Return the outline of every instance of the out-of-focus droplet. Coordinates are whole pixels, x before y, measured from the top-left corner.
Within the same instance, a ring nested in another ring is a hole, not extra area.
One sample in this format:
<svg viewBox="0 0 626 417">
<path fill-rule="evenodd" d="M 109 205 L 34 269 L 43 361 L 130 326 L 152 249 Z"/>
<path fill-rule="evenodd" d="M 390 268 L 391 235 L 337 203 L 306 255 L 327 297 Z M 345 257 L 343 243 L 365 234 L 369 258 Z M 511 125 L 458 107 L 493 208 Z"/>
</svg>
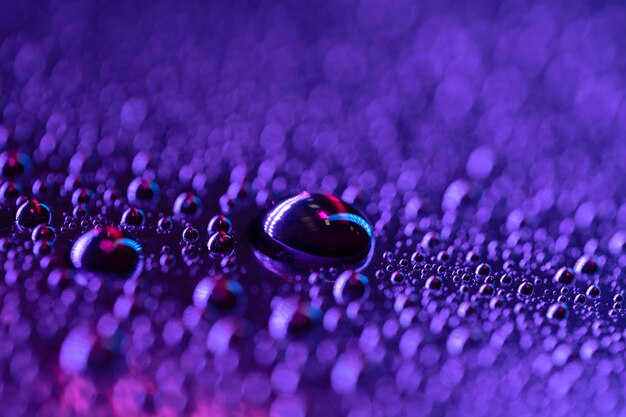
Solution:
<svg viewBox="0 0 626 417">
<path fill-rule="evenodd" d="M 458 179 L 450 184 L 445 191 L 442 200 L 442 208 L 446 211 L 456 210 L 472 202 L 475 197 L 475 190 L 473 184 L 467 180 L 463 179 Z"/>
<path fill-rule="evenodd" d="M 202 210 L 202 203 L 199 197 L 193 193 L 189 192 L 186 192 L 179 195 L 175 200 L 173 210 L 176 215 L 179 215 L 191 217 L 197 217 L 201 214 Z"/>
<path fill-rule="evenodd" d="M 352 270 L 348 270 L 341 273 L 333 285 L 333 294 L 335 299 L 338 303 L 343 304 L 368 298 L 370 291 L 370 286 L 368 278 L 364 275 Z"/>
<path fill-rule="evenodd" d="M 193 301 L 195 306 L 201 309 L 210 308 L 219 313 L 230 313 L 241 310 L 243 303 L 243 289 L 237 280 L 227 278 L 221 275 L 214 277 L 209 277 L 205 278 L 198 283 L 193 294 Z"/>
<path fill-rule="evenodd" d="M 546 315 L 549 319 L 555 321 L 559 321 L 563 320 L 567 318 L 569 314 L 569 310 L 567 305 L 561 303 L 557 303 L 551 305 L 548 309 Z"/>
<path fill-rule="evenodd" d="M 595 259 L 591 256 L 583 255 L 577 260 L 575 264 L 574 269 L 578 274 L 585 274 L 590 275 L 594 274 L 598 271 L 599 267 Z"/>
<path fill-rule="evenodd" d="M 92 190 L 86 187 L 80 187 L 72 193 L 72 203 L 75 207 L 80 204 L 89 204 L 93 202 L 94 194 Z"/>
<path fill-rule="evenodd" d="M 15 205 L 19 197 L 23 195 L 23 190 L 21 185 L 12 181 L 8 181 L 3 183 L 0 187 L 0 202 L 11 205 Z"/>
<path fill-rule="evenodd" d="M 289 336 L 295 338 L 302 337 L 309 333 L 317 322 L 321 320 L 322 313 L 319 309 L 303 298 L 295 297 L 280 300 L 274 308 L 269 319 L 269 333 L 276 339 L 282 339 Z"/>
<path fill-rule="evenodd" d="M 6 150 L 0 154 L 0 175 L 6 178 L 17 178 L 23 175 L 31 169 L 32 165 L 31 159 L 24 153 L 12 150 Z"/>
<path fill-rule="evenodd" d="M 555 274 L 554 277 L 554 281 L 557 283 L 565 285 L 570 285 L 574 282 L 575 276 L 574 272 L 569 268 L 565 267 L 561 267 Z"/>
<path fill-rule="evenodd" d="M 439 276 L 437 275 L 433 275 L 427 279 L 426 284 L 425 283 L 426 288 L 435 291 L 440 291 L 443 286 L 443 279 Z"/>
<path fill-rule="evenodd" d="M 143 177 L 138 177 L 131 181 L 127 190 L 127 196 L 128 200 L 131 204 L 146 205 L 154 204 L 158 202 L 160 192 L 160 188 L 154 180 Z"/>
<path fill-rule="evenodd" d="M 587 288 L 586 293 L 587 296 L 592 299 L 595 299 L 599 297 L 601 293 L 599 286 L 592 284 Z"/>
</svg>

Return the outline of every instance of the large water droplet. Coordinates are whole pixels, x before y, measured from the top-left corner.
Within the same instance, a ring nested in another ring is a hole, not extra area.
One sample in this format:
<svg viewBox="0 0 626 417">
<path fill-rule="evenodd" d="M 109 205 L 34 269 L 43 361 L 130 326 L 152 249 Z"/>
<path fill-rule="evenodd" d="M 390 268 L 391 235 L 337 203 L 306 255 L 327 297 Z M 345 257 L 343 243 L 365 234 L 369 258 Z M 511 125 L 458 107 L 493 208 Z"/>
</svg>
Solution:
<svg viewBox="0 0 626 417">
<path fill-rule="evenodd" d="M 336 197 L 326 194 L 314 194 L 303 192 L 293 197 L 283 200 L 261 215 L 250 227 L 250 236 L 258 258 L 270 269 L 279 273 L 287 273 L 322 268 L 338 267 L 342 266 L 357 269 L 363 267 L 370 260 L 374 246 L 374 241 L 371 225 L 358 210 Z"/>
<path fill-rule="evenodd" d="M 143 266 L 142 248 L 137 242 L 129 238 L 123 231 L 111 226 L 99 226 L 84 234 L 76 240 L 71 250 L 70 257 L 73 265 L 78 268 L 96 272 L 103 272 L 120 274 L 134 277 L 140 273 Z"/>
</svg>

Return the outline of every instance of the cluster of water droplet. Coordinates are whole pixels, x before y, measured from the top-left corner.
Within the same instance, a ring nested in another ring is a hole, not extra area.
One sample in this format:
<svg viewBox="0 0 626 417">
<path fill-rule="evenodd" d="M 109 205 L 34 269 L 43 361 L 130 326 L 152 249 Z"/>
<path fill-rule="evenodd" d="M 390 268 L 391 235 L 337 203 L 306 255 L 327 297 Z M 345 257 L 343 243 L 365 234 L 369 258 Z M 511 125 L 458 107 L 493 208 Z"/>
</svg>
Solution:
<svg viewBox="0 0 626 417">
<path fill-rule="evenodd" d="M 626 255 L 626 195 L 621 184 L 626 172 L 626 106 L 623 70 L 626 11 L 622 6 L 564 2 L 545 4 L 386 1 L 216 2 L 179 5 L 166 0 L 142 4 L 86 0 L 77 3 L 23 1 L 0 6 L 0 334 L 0 415 L 184 416 L 268 415 L 273 417 L 471 415 L 622 415 L 626 405 L 623 389 L 626 343 L 625 277 Z"/>
</svg>

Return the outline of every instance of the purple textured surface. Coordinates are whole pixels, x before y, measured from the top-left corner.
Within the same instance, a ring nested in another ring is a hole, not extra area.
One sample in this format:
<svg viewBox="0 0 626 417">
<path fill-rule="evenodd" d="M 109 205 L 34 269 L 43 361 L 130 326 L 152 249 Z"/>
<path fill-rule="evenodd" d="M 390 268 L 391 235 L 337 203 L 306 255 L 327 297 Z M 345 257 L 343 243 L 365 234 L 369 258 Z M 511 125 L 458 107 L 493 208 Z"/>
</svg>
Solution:
<svg viewBox="0 0 626 417">
<path fill-rule="evenodd" d="M 372 416 L 626 416 L 626 313 L 622 307 L 626 261 L 626 8 L 618 1 L 428 1 L 391 0 L 263 1 L 0 1 L 0 322 L 0 416 L 160 416 L 349 417 Z M 247 233 L 251 220 L 276 200 L 305 191 L 330 193 L 359 208 L 371 221 L 377 246 L 371 263 L 358 272 L 336 268 L 282 279 L 255 258 Z M 25 230 L 47 218 L 40 202 L 53 212 L 49 227 Z M 100 225 L 120 227 L 102 235 L 89 230 Z"/>
</svg>

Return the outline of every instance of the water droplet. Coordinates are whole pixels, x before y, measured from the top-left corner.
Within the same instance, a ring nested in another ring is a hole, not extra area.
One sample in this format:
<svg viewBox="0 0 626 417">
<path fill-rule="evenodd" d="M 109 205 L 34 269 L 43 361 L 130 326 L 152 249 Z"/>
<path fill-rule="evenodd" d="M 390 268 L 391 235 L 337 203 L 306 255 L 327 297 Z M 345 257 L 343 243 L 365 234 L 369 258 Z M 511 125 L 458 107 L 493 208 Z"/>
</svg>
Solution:
<svg viewBox="0 0 626 417">
<path fill-rule="evenodd" d="M 86 187 L 80 187 L 73 192 L 72 197 L 72 203 L 75 207 L 80 204 L 88 204 L 92 202 L 94 195 L 93 191 Z"/>
<path fill-rule="evenodd" d="M 569 310 L 566 304 L 559 303 L 555 303 L 550 306 L 547 311 L 546 316 L 551 320 L 555 321 L 559 321 L 563 320 L 567 318 L 569 314 Z"/>
<path fill-rule="evenodd" d="M 157 227 L 160 232 L 168 232 L 172 229 L 173 225 L 173 221 L 171 217 L 167 216 L 166 216 L 159 219 Z"/>
<path fill-rule="evenodd" d="M 223 215 L 217 215 L 212 217 L 208 224 L 207 229 L 208 233 L 211 235 L 215 233 L 220 232 L 230 233 L 232 229 L 232 224 L 229 218 Z"/>
<path fill-rule="evenodd" d="M 21 185 L 12 181 L 8 181 L 3 183 L 0 187 L 0 202 L 12 205 L 16 203 L 19 197 L 23 195 L 23 191 Z"/>
<path fill-rule="evenodd" d="M 82 203 L 74 207 L 74 208 L 72 212 L 74 217 L 78 219 L 83 218 L 87 216 L 88 210 L 87 205 L 83 203 Z"/>
<path fill-rule="evenodd" d="M 271 314 L 268 325 L 271 336 L 276 339 L 283 339 L 288 336 L 294 338 L 302 337 L 309 333 L 317 322 L 321 320 L 322 314 L 320 310 L 305 299 L 297 297 L 290 297 L 290 298 L 278 301 Z"/>
<path fill-rule="evenodd" d="M 6 252 L 12 248 L 14 243 L 13 241 L 14 240 L 9 237 L 4 237 L 0 238 L 0 252 Z"/>
<path fill-rule="evenodd" d="M 586 295 L 590 298 L 594 299 L 599 297 L 601 292 L 599 287 L 596 285 L 591 285 L 587 288 L 586 293 Z"/>
<path fill-rule="evenodd" d="M 193 242 L 199 239 L 199 233 L 197 229 L 191 226 L 188 226 L 183 230 L 182 237 L 185 242 Z"/>
<path fill-rule="evenodd" d="M 56 238 L 56 229 L 50 226 L 44 224 L 40 224 L 34 228 L 30 238 L 35 242 L 41 240 L 47 240 L 53 242 Z"/>
<path fill-rule="evenodd" d="M 447 251 L 440 251 L 437 255 L 437 261 L 442 263 L 446 263 L 450 261 L 451 260 L 451 256 L 449 252 Z"/>
<path fill-rule="evenodd" d="M 24 153 L 12 150 L 6 150 L 0 154 L 0 174 L 6 178 L 16 178 L 21 176 L 30 169 L 32 164 L 30 158 Z"/>
<path fill-rule="evenodd" d="M 77 268 L 97 272 L 106 272 L 126 274 L 137 276 L 141 271 L 143 264 L 142 248 L 137 242 L 129 238 L 127 234 L 117 228 L 108 226 L 94 228 L 78 238 L 71 249 L 70 258 L 73 265 Z"/>
<path fill-rule="evenodd" d="M 46 180 L 38 179 L 33 182 L 32 188 L 32 192 L 34 196 L 41 197 L 45 197 L 50 195 L 51 193 L 52 184 L 48 181 Z"/>
<path fill-rule="evenodd" d="M 192 217 L 197 217 L 201 214 L 202 210 L 202 202 L 198 196 L 191 192 L 186 192 L 179 195 L 174 202 L 174 206 L 173 210 L 176 215 L 180 215 Z"/>
<path fill-rule="evenodd" d="M 493 285 L 486 283 L 480 287 L 479 292 L 482 295 L 486 297 L 490 297 L 495 294 L 495 289 Z"/>
<path fill-rule="evenodd" d="M 145 215 L 144 211 L 135 207 L 131 207 L 126 210 L 122 215 L 121 224 L 128 226 L 136 226 L 134 227 L 142 226 L 145 222 Z"/>
<path fill-rule="evenodd" d="M 48 206 L 34 199 L 30 199 L 23 203 L 18 209 L 16 215 L 16 223 L 20 226 L 26 228 L 31 229 L 40 224 L 49 224 L 51 220 L 51 212 Z"/>
<path fill-rule="evenodd" d="M 395 271 L 391 276 L 390 279 L 393 284 L 401 284 L 404 282 L 405 276 L 403 272 L 399 271 Z"/>
<path fill-rule="evenodd" d="M 422 239 L 421 244 L 423 248 L 433 248 L 437 247 L 441 243 L 441 239 L 439 233 L 431 231 L 425 234 Z"/>
<path fill-rule="evenodd" d="M 495 309 L 502 307 L 504 304 L 504 300 L 502 296 L 496 296 L 491 299 L 489 304 L 490 306 L 490 308 Z"/>
<path fill-rule="evenodd" d="M 223 257 L 231 255 L 234 251 L 234 240 L 232 236 L 224 232 L 219 232 L 212 235 L 209 239 L 207 246 L 211 256 L 217 258 Z"/>
<path fill-rule="evenodd" d="M 356 269 L 362 268 L 371 259 L 374 243 L 371 225 L 359 211 L 336 197 L 326 194 L 313 194 L 305 192 L 280 202 L 264 213 L 253 224 L 250 229 L 250 236 L 258 258 L 270 269 L 276 272 L 290 272 L 301 270 L 347 266 Z"/>
<path fill-rule="evenodd" d="M 519 287 L 518 288 L 518 293 L 523 296 L 527 297 L 531 295 L 534 291 L 534 287 L 533 286 L 530 282 L 526 281 L 522 283 L 521 283 Z"/>
<path fill-rule="evenodd" d="M 577 260 L 575 264 L 574 269 L 578 274 L 586 274 L 590 275 L 596 273 L 598 270 L 598 265 L 594 258 L 590 256 L 583 255 Z"/>
<path fill-rule="evenodd" d="M 333 294 L 337 303 L 344 304 L 365 299 L 369 296 L 370 286 L 368 278 L 362 274 L 352 270 L 348 270 L 341 273 L 333 285 Z"/>
<path fill-rule="evenodd" d="M 472 250 L 467 253 L 465 258 L 466 262 L 471 263 L 477 263 L 481 258 L 480 253 L 476 250 Z"/>
<path fill-rule="evenodd" d="M 230 313 L 241 309 L 243 302 L 243 289 L 237 280 L 229 279 L 221 275 L 216 277 L 208 277 L 200 281 L 195 288 L 193 295 L 193 301 L 195 306 L 201 309 L 209 307 L 213 310 L 220 313 Z"/>
<path fill-rule="evenodd" d="M 430 276 L 427 280 L 425 285 L 427 289 L 435 291 L 440 291 L 443 286 L 443 281 L 441 277 L 437 275 Z"/>
<path fill-rule="evenodd" d="M 565 267 L 561 267 L 556 273 L 554 276 L 554 281 L 561 284 L 565 285 L 569 285 L 573 283 L 575 276 L 574 272 L 569 268 Z"/>
<path fill-rule="evenodd" d="M 460 209 L 459 208 L 472 202 L 475 197 L 475 191 L 473 185 L 468 180 L 462 179 L 458 179 L 451 183 L 445 190 L 442 200 L 442 208 L 447 211 Z"/>
<path fill-rule="evenodd" d="M 477 267 L 475 271 L 476 275 L 481 276 L 487 276 L 491 274 L 492 269 L 490 265 L 486 263 L 482 263 L 477 266 Z"/>
<path fill-rule="evenodd" d="M 154 180 L 143 177 L 138 177 L 131 181 L 127 190 L 127 196 L 128 200 L 131 204 L 148 205 L 154 204 L 158 202 L 160 190 L 158 185 Z"/>
<path fill-rule="evenodd" d="M 53 246 L 53 242 L 46 240 L 39 240 L 37 241 L 36 241 L 33 247 L 33 253 L 38 257 L 42 257 L 51 253 L 52 251 Z"/>
<path fill-rule="evenodd" d="M 414 263 L 420 263 L 424 261 L 425 260 L 425 256 L 423 252 L 419 251 L 415 251 L 411 256 L 411 261 Z"/>
</svg>

